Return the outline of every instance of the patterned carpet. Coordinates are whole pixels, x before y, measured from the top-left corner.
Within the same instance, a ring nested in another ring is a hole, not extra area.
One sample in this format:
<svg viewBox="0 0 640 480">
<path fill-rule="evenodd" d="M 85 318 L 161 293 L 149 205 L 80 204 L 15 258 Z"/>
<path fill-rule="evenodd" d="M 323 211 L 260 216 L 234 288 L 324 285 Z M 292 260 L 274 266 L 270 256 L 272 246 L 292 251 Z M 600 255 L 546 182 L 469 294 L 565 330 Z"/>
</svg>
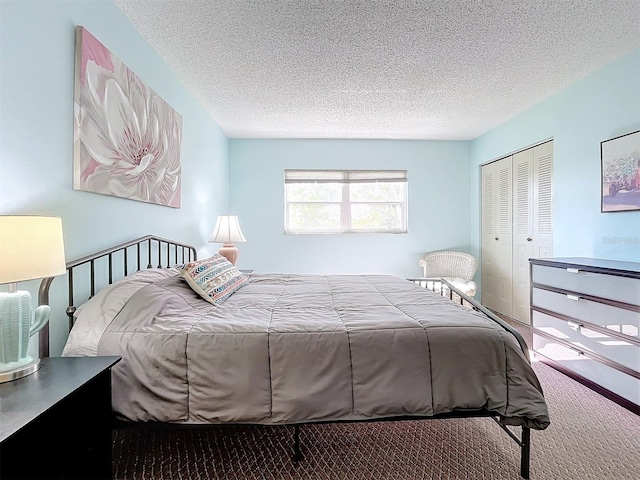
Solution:
<svg viewBox="0 0 640 480">
<path fill-rule="evenodd" d="M 293 427 L 227 427 L 191 429 L 119 430 L 114 433 L 114 479 L 176 480 L 181 479 L 332 479 L 519 479 L 519 448 L 491 419 L 452 419 L 441 420 L 315 425 L 302 426 L 300 436 L 304 457 L 296 466 L 292 461 Z M 544 431 L 532 431 L 531 479 L 640 479 L 640 418 L 596 393 L 547 366 L 536 362 L 534 368 L 541 381 L 550 410 L 551 426 Z"/>
</svg>

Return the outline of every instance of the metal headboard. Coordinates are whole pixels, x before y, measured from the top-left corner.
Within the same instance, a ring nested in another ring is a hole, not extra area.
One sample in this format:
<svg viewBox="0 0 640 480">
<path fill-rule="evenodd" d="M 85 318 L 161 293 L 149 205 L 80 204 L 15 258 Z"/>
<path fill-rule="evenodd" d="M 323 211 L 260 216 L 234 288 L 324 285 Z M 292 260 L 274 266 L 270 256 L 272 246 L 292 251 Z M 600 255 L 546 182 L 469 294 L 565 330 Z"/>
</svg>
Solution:
<svg viewBox="0 0 640 480">
<path fill-rule="evenodd" d="M 74 272 L 76 268 L 89 264 L 90 292 L 89 298 L 93 297 L 98 290 L 106 285 L 98 282 L 96 278 L 96 265 L 104 267 L 104 262 L 107 262 L 108 285 L 134 271 L 139 271 L 145 268 L 167 268 L 179 263 L 189 262 L 197 259 L 197 253 L 194 246 L 156 236 L 148 235 L 97 252 L 73 261 L 67 262 L 66 266 L 68 282 L 68 305 L 66 311 L 69 323 L 69 331 L 73 327 L 75 310 L 74 299 L 76 290 L 74 283 Z M 39 305 L 49 305 L 49 292 L 54 276 L 41 280 L 38 297 Z M 39 332 L 39 357 L 49 356 L 49 323 Z M 114 260 L 121 261 L 119 273 L 114 270 Z M 146 267 L 142 266 L 146 260 Z"/>
</svg>

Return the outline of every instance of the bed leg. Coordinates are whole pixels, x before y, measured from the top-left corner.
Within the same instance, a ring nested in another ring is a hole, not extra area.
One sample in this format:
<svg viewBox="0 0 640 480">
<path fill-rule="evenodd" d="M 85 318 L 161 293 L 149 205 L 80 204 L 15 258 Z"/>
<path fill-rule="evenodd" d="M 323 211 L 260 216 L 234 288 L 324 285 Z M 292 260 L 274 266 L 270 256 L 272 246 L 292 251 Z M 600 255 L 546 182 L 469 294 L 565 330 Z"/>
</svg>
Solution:
<svg viewBox="0 0 640 480">
<path fill-rule="evenodd" d="M 522 478 L 527 479 L 531 478 L 530 477 L 530 428 L 523 426 L 522 429 L 521 452 L 521 474 Z"/>
<path fill-rule="evenodd" d="M 296 463 L 302 459 L 302 455 L 300 445 L 300 425 L 294 425 L 294 453 L 293 457 L 294 463 Z"/>
</svg>

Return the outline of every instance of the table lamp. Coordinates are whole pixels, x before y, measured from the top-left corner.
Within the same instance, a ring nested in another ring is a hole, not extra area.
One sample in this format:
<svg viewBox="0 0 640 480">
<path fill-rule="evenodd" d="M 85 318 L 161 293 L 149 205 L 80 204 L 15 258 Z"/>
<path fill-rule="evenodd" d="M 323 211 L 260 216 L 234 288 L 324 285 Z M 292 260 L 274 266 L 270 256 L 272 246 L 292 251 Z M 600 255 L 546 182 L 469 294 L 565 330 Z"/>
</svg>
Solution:
<svg viewBox="0 0 640 480">
<path fill-rule="evenodd" d="M 238 217 L 234 215 L 230 215 L 228 216 L 218 216 L 215 228 L 209 240 L 210 243 L 223 243 L 223 245 L 218 252 L 221 255 L 225 257 L 234 265 L 236 263 L 238 255 L 238 250 L 234 243 L 246 241 L 239 224 Z"/>
<path fill-rule="evenodd" d="M 30 337 L 39 331 L 49 321 L 50 309 L 48 305 L 37 306 L 33 316 L 31 309 L 31 294 L 27 291 L 18 291 L 15 283 L 24 281 L 60 275 L 66 272 L 62 225 L 61 218 L 36 216 L 0 216 L 0 284 L 9 284 L 8 292 L 0 292 L 0 383 L 17 379 L 34 373 L 40 367 L 40 359 L 30 357 L 27 352 Z"/>
</svg>

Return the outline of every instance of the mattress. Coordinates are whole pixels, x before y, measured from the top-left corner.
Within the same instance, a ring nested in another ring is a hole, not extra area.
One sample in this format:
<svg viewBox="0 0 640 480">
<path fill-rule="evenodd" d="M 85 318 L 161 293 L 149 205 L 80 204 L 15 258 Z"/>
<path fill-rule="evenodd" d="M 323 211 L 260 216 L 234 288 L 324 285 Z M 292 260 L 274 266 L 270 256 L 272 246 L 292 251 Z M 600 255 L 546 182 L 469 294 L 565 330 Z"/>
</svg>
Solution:
<svg viewBox="0 0 640 480">
<path fill-rule="evenodd" d="M 223 305 L 215 306 L 201 299 L 173 269 L 140 271 L 102 290 L 79 309 L 63 355 L 120 355 L 123 359 L 112 369 L 113 407 L 119 417 L 130 421 L 200 424 L 206 423 L 289 424 L 326 421 L 348 421 L 461 413 L 484 409 L 499 415 L 504 423 L 544 430 L 550 422 L 541 386 L 518 342 L 508 331 L 484 315 L 454 303 L 400 277 L 385 275 L 332 275 L 252 274 L 246 285 L 229 297 Z"/>
</svg>

